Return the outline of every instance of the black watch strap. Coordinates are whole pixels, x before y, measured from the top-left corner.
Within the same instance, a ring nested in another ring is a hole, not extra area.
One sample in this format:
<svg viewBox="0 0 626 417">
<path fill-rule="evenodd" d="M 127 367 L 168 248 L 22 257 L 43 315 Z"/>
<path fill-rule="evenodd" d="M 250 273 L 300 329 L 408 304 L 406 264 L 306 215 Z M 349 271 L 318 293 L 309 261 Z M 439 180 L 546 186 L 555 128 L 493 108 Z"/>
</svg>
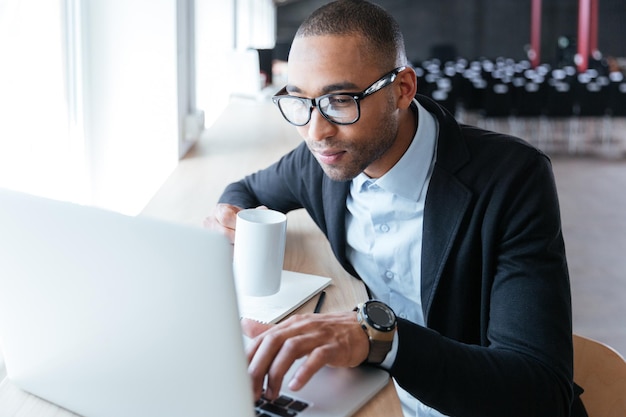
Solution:
<svg viewBox="0 0 626 417">
<path fill-rule="evenodd" d="M 392 347 L 392 342 L 387 342 L 374 340 L 370 336 L 369 341 L 370 348 L 367 360 L 367 363 L 374 364 L 378 365 L 384 361 L 387 355 L 390 351 Z"/>
</svg>

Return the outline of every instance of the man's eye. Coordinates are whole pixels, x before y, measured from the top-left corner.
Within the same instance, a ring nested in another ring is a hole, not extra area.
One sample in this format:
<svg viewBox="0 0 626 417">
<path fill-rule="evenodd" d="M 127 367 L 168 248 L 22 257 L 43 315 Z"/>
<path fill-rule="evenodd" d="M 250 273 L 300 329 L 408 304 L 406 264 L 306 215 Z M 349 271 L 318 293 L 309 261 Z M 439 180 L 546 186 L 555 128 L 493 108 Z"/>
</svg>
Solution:
<svg viewBox="0 0 626 417">
<path fill-rule="evenodd" d="M 329 100 L 329 104 L 334 107 L 348 106 L 352 103 L 352 99 L 348 97 L 344 97 L 341 96 L 337 97 L 330 97 Z"/>
</svg>

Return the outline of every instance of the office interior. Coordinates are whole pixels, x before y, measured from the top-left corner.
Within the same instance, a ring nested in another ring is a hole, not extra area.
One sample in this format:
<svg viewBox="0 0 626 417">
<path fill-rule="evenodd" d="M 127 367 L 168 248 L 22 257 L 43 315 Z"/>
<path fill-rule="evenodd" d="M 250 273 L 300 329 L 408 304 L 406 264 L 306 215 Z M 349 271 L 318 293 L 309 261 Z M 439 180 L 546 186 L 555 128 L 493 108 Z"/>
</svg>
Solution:
<svg viewBox="0 0 626 417">
<path fill-rule="evenodd" d="M 0 186 L 101 207 L 131 215 L 146 215 L 200 226 L 226 184 L 267 165 L 301 141 L 294 128 L 285 122 L 269 100 L 286 80 L 286 60 L 291 40 L 299 23 L 325 0 L 167 0 L 89 1 L 5 0 L 0 8 L 0 93 Z M 572 287 L 574 332 L 605 342 L 626 355 L 626 260 L 623 254 L 626 247 L 626 69 L 626 11 L 621 0 L 548 0 L 487 2 L 483 0 L 377 0 L 397 18 L 404 32 L 408 57 L 419 73 L 419 91 L 440 102 L 463 122 L 517 135 L 545 151 L 552 159 L 560 202 Z M 581 27 L 594 27 L 588 20 L 581 26 L 581 6 L 597 19 L 596 36 L 578 37 Z M 595 45 L 582 60 L 579 53 L 580 41 Z M 533 26 L 533 10 L 540 13 L 540 24 Z"/>
</svg>

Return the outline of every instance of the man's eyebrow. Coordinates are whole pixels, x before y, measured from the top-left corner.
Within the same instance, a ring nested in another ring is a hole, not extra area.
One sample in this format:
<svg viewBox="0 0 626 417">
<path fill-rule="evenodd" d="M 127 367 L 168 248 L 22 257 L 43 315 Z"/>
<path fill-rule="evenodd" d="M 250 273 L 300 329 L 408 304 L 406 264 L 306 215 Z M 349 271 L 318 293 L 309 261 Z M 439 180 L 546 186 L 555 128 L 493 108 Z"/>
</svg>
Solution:
<svg viewBox="0 0 626 417">
<path fill-rule="evenodd" d="M 302 90 L 296 86 L 290 85 L 289 84 L 285 86 L 285 89 L 287 93 L 302 93 Z"/>
<path fill-rule="evenodd" d="M 351 82 L 342 82 L 329 85 L 323 87 L 321 91 L 321 95 L 329 94 L 335 92 L 355 92 L 359 90 L 359 87 L 355 84 Z M 301 93 L 303 92 L 299 87 L 289 84 L 285 86 L 288 93 Z"/>
</svg>

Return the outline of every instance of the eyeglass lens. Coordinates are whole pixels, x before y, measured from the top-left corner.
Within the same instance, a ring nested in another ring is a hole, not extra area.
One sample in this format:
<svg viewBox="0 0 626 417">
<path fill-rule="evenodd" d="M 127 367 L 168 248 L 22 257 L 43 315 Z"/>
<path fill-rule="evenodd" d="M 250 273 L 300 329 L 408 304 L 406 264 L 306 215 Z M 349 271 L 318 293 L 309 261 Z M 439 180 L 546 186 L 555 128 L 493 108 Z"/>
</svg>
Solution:
<svg viewBox="0 0 626 417">
<path fill-rule="evenodd" d="M 328 119 L 336 123 L 343 124 L 348 124 L 358 120 L 358 106 L 356 100 L 352 97 L 348 95 L 329 95 L 318 98 L 317 109 Z M 290 122 L 297 125 L 303 125 L 309 122 L 311 111 L 310 100 L 287 96 L 281 97 L 278 101 L 279 106 L 285 118 Z"/>
</svg>

